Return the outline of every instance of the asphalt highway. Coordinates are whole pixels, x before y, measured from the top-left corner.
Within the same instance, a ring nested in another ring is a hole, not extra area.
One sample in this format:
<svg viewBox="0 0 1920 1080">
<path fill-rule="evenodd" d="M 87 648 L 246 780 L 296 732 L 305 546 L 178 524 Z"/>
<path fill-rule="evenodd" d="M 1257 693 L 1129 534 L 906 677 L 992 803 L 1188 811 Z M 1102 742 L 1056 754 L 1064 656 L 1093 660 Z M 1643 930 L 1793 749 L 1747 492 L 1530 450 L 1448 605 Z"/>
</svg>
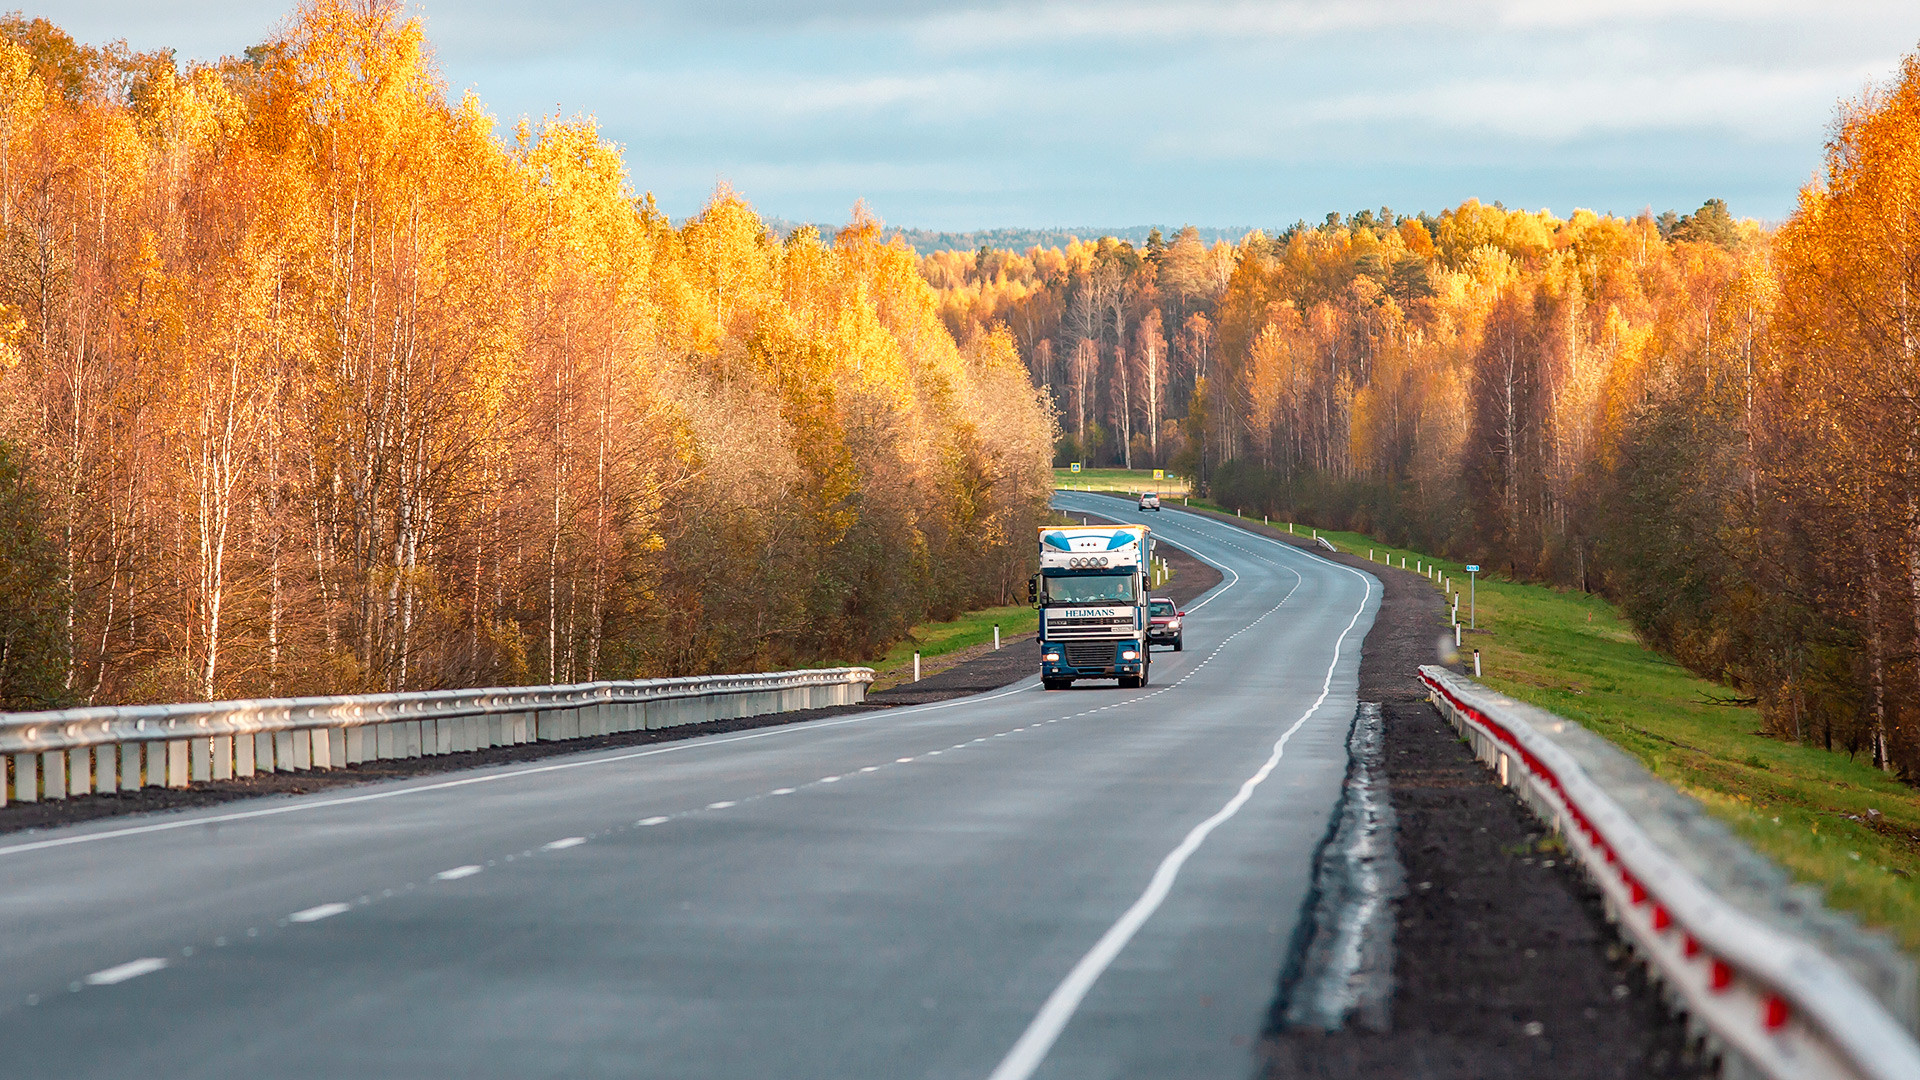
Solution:
<svg viewBox="0 0 1920 1080">
<path fill-rule="evenodd" d="M 1360 652 L 1381 592 L 1369 576 L 1195 515 L 1136 512 L 1123 501 L 1063 492 L 1059 505 L 1139 522 L 1226 571 L 1222 585 L 1189 607 L 1185 652 L 1156 651 L 1148 687 L 1124 692 L 1107 681 L 1046 693 L 1035 678 L 974 698 L 412 780 L 0 837 L 0 1075 L 37 1077 L 364 1077 L 979 1078 L 1245 1077 L 1306 897 L 1314 849 L 1326 833 L 1344 772 Z"/>
</svg>

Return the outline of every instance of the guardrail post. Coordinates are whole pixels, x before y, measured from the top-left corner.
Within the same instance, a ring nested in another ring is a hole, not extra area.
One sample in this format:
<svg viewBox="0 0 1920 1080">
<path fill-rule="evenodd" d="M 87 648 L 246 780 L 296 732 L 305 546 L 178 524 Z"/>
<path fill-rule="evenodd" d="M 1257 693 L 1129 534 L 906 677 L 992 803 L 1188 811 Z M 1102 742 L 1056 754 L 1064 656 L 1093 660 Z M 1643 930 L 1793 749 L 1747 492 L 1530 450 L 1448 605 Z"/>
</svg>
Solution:
<svg viewBox="0 0 1920 1080">
<path fill-rule="evenodd" d="M 141 744 L 137 742 L 123 742 L 118 745 L 119 771 L 119 789 L 133 791 L 141 787 Z"/>
<path fill-rule="evenodd" d="M 38 801 L 38 756 L 33 753 L 17 753 L 11 756 L 13 760 L 14 794 L 15 801 L 29 803 Z"/>
<path fill-rule="evenodd" d="M 224 780 L 232 778 L 234 761 L 234 736 L 224 735 L 212 738 L 212 780 Z"/>
<path fill-rule="evenodd" d="M 115 748 L 113 744 L 102 744 L 92 748 L 93 766 L 95 780 L 94 789 L 100 793 L 113 793 L 117 791 L 117 773 Z"/>
<path fill-rule="evenodd" d="M 51 800 L 65 798 L 66 772 L 65 755 L 63 751 L 48 751 L 41 754 L 42 787 L 45 798 Z"/>
<path fill-rule="evenodd" d="M 75 748 L 67 754 L 69 774 L 68 789 L 71 795 L 78 796 L 89 794 L 91 790 L 91 751 L 86 748 Z"/>
<path fill-rule="evenodd" d="M 187 742 L 190 765 L 189 776 L 191 782 L 203 782 L 211 778 L 211 758 L 210 739 L 206 737 L 192 737 Z"/>
<path fill-rule="evenodd" d="M 164 783 L 168 788 L 186 788 L 189 784 L 189 740 L 170 740 L 165 743 L 165 758 Z"/>
</svg>

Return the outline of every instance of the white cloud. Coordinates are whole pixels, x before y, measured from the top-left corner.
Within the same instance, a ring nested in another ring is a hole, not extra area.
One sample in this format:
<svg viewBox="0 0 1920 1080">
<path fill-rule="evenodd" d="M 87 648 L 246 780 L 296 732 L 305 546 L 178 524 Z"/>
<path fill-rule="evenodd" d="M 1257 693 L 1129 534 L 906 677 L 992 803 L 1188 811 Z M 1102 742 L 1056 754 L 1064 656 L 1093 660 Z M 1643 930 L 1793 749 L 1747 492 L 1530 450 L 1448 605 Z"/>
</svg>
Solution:
<svg viewBox="0 0 1920 1080">
<path fill-rule="evenodd" d="M 1371 203 L 1437 208 L 1469 195 L 1527 205 L 1695 206 L 1709 194 L 1734 198 L 1736 212 L 1779 216 L 1815 162 L 1836 101 L 1889 74 L 1920 37 L 1920 7 L 1911 0 L 1286 0 L 919 0 L 562 0 L 531 8 L 522 0 L 415 0 L 451 88 L 473 88 L 499 116 L 596 114 L 605 137 L 625 144 L 636 187 L 657 191 L 669 213 L 694 211 L 720 177 L 733 181 L 769 215 L 836 220 L 861 195 L 899 223 L 955 227 L 1186 219 L 1205 224 L 1273 223 Z M 173 45 L 190 58 L 231 54 L 263 38 L 283 14 L 244 0 L 61 0 L 53 18 L 88 42 L 126 37 L 137 49 Z"/>
</svg>

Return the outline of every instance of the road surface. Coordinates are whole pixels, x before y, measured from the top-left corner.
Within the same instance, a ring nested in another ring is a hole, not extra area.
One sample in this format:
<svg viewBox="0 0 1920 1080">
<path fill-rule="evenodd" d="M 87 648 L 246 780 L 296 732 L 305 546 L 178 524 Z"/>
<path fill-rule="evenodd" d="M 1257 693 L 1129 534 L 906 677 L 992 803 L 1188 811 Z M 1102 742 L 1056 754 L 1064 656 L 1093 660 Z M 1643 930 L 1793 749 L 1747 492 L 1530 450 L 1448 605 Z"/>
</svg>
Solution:
<svg viewBox="0 0 1920 1080">
<path fill-rule="evenodd" d="M 1171 511 L 1140 516 L 1124 501 L 1063 492 L 1059 504 L 1147 524 L 1226 572 L 1222 585 L 1190 607 L 1185 652 L 1156 651 L 1150 686 L 1128 692 L 1102 682 L 1046 693 L 1034 678 L 977 698 L 342 790 L 0 837 L 0 1073 L 18 1077 L 966 1078 L 1246 1077 L 1344 773 L 1360 650 L 1381 594 L 1371 577 L 1212 521 Z"/>
</svg>

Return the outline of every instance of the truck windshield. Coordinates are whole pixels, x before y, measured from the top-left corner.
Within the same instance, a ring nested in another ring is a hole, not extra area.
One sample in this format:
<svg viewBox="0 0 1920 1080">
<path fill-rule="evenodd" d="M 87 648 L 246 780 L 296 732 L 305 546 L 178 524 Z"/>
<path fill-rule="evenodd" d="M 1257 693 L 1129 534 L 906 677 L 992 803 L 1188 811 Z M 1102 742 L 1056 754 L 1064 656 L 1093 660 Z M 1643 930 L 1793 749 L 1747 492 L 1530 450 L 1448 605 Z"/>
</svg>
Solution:
<svg viewBox="0 0 1920 1080">
<path fill-rule="evenodd" d="M 1114 575 L 1060 576 L 1044 576 L 1044 602 L 1052 604 L 1095 603 L 1109 603 L 1132 604 L 1136 602 L 1135 575 L 1129 573 Z"/>
</svg>

